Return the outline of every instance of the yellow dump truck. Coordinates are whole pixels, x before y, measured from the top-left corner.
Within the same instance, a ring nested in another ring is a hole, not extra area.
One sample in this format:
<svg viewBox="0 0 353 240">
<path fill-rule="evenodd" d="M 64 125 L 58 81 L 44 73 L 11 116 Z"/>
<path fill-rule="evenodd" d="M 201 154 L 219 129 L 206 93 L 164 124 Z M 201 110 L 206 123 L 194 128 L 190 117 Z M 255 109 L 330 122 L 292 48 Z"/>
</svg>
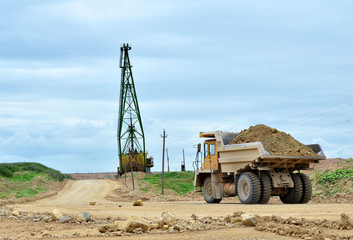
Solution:
<svg viewBox="0 0 353 240">
<path fill-rule="evenodd" d="M 309 163 L 317 163 L 321 160 L 326 159 L 325 155 L 318 144 L 306 145 L 318 154 L 315 156 L 288 156 L 272 155 L 265 150 L 261 142 L 226 145 L 238 134 L 231 132 L 213 131 L 211 132 L 200 132 L 200 138 L 209 138 L 203 142 L 203 151 L 200 143 L 198 146 L 198 154 L 203 153 L 200 161 L 198 157 L 194 163 L 195 168 L 194 187 L 201 187 L 203 192 L 204 198 L 207 203 L 219 203 L 223 197 L 238 196 L 239 200 L 244 204 L 266 204 L 269 200 L 271 196 L 279 196 L 282 202 L 287 204 L 306 203 L 311 199 L 312 191 L 312 186 L 309 178 L 306 174 L 299 172 L 302 170 L 309 170 Z"/>
</svg>

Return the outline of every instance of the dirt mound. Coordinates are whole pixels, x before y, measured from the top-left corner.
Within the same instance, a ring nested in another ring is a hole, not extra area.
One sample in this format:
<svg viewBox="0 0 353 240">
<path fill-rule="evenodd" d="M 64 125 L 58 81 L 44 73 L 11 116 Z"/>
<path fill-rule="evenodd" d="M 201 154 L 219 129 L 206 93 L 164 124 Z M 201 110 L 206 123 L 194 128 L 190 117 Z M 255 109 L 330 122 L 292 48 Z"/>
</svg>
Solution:
<svg viewBox="0 0 353 240">
<path fill-rule="evenodd" d="M 69 174 L 73 179 L 78 180 L 87 180 L 104 179 L 115 179 L 117 174 L 116 172 L 108 172 L 104 173 L 75 173 Z"/>
<path fill-rule="evenodd" d="M 298 218 L 290 217 L 286 219 L 282 218 L 278 215 L 259 217 L 259 222 L 256 226 L 255 230 L 260 231 L 272 232 L 282 236 L 288 236 L 297 237 L 303 239 L 311 239 L 315 240 L 328 239 L 351 239 L 352 235 L 350 234 L 353 227 L 353 221 L 347 214 L 343 213 L 341 215 L 341 219 L 335 221 L 324 219 L 319 220 L 315 220 L 303 218 Z"/>
<path fill-rule="evenodd" d="M 286 133 L 262 124 L 258 124 L 260 125 L 253 126 L 240 132 L 229 144 L 237 144 L 255 142 L 262 142 L 264 149 L 272 155 L 282 155 L 305 156 L 318 156 L 312 149 L 301 143 L 295 139 L 290 135 Z"/>
</svg>

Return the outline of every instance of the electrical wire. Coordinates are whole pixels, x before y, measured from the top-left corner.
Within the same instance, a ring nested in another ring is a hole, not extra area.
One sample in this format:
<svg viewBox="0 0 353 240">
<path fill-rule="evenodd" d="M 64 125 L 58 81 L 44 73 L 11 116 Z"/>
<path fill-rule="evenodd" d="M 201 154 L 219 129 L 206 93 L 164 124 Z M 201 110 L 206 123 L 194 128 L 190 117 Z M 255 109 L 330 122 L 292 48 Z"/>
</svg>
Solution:
<svg viewBox="0 0 353 240">
<path fill-rule="evenodd" d="M 353 101 L 353 98 L 349 98 L 345 100 L 337 103 L 335 103 L 331 105 L 325 107 L 324 109 L 330 108 L 334 106 L 340 105 L 340 104 L 348 102 Z M 298 116 L 291 117 L 294 118 L 298 118 L 312 113 L 319 112 L 323 109 L 321 108 L 319 109 L 317 109 L 312 111 L 297 115 Z"/>
<path fill-rule="evenodd" d="M 339 113 L 338 113 L 333 116 L 329 116 L 322 118 L 316 118 L 315 120 L 313 116 L 313 118 L 310 118 L 314 120 L 304 122 L 306 121 L 296 122 L 296 123 L 291 125 L 290 123 L 289 126 L 291 127 L 304 126 L 304 125 L 306 126 L 312 124 L 310 123 L 321 122 L 325 120 L 330 119 L 331 119 L 344 114 L 349 112 L 353 111 L 353 107 L 352 109 L 350 109 L 346 111 Z M 311 119 L 306 119 L 306 120 L 310 120 Z"/>
<path fill-rule="evenodd" d="M 286 128 L 289 128 L 301 126 L 306 126 L 315 122 L 323 121 L 329 119 L 331 119 L 346 113 L 353 111 L 353 108 L 347 110 L 342 112 L 339 112 L 341 110 L 346 109 L 352 106 L 353 106 L 353 102 L 347 105 L 336 107 L 333 110 L 332 107 L 340 105 L 343 103 L 351 102 L 353 99 L 351 98 L 337 103 L 336 103 L 324 108 L 312 111 L 289 118 L 276 121 L 276 122 L 280 121 L 282 122 L 293 121 L 293 119 L 296 119 L 295 122 L 290 123 L 286 123 Z M 315 115 L 302 119 L 299 117 L 304 116 L 306 116 L 315 112 L 319 112 L 319 114 Z M 335 112 L 339 113 L 333 114 Z"/>
<path fill-rule="evenodd" d="M 332 125 L 326 127 L 322 127 L 310 130 L 304 131 L 297 133 L 295 134 L 297 135 L 301 135 L 305 133 L 305 134 L 309 132 L 314 132 L 324 129 L 329 129 L 336 126 L 341 125 L 345 123 L 347 123 L 353 120 L 353 119 L 348 119 L 350 120 L 345 120 L 338 123 L 336 123 Z"/>
</svg>

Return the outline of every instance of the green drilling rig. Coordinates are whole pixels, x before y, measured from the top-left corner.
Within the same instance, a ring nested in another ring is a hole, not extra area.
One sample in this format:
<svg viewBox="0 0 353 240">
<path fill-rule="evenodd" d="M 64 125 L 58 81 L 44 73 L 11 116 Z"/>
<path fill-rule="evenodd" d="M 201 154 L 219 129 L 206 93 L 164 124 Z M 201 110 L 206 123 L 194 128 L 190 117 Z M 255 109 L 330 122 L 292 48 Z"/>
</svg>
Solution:
<svg viewBox="0 0 353 240">
<path fill-rule="evenodd" d="M 136 171 L 142 171 L 150 174 L 150 170 L 153 165 L 153 157 L 147 157 L 148 154 L 145 148 L 145 139 L 141 117 L 136 93 L 128 51 L 132 49 L 128 44 L 124 44 L 121 48 L 120 62 L 121 74 L 120 99 L 119 106 L 118 125 L 117 134 L 119 154 L 119 159 L 118 176 L 119 176 L 127 172 Z"/>
</svg>

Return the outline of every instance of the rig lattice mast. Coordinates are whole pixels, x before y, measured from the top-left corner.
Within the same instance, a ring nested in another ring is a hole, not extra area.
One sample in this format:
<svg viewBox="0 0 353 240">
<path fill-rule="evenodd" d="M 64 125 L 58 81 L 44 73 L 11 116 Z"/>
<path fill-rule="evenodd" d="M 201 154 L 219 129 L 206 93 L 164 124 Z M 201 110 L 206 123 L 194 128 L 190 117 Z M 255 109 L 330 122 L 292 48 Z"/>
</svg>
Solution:
<svg viewBox="0 0 353 240">
<path fill-rule="evenodd" d="M 121 74 L 120 101 L 119 105 L 118 128 L 117 133 L 119 153 L 119 174 L 132 170 L 137 171 L 142 171 L 146 172 L 147 156 L 145 149 L 145 140 L 143 128 L 140 113 L 133 77 L 131 67 L 128 51 L 132 49 L 128 44 L 124 44 L 121 48 L 120 62 Z"/>
</svg>

